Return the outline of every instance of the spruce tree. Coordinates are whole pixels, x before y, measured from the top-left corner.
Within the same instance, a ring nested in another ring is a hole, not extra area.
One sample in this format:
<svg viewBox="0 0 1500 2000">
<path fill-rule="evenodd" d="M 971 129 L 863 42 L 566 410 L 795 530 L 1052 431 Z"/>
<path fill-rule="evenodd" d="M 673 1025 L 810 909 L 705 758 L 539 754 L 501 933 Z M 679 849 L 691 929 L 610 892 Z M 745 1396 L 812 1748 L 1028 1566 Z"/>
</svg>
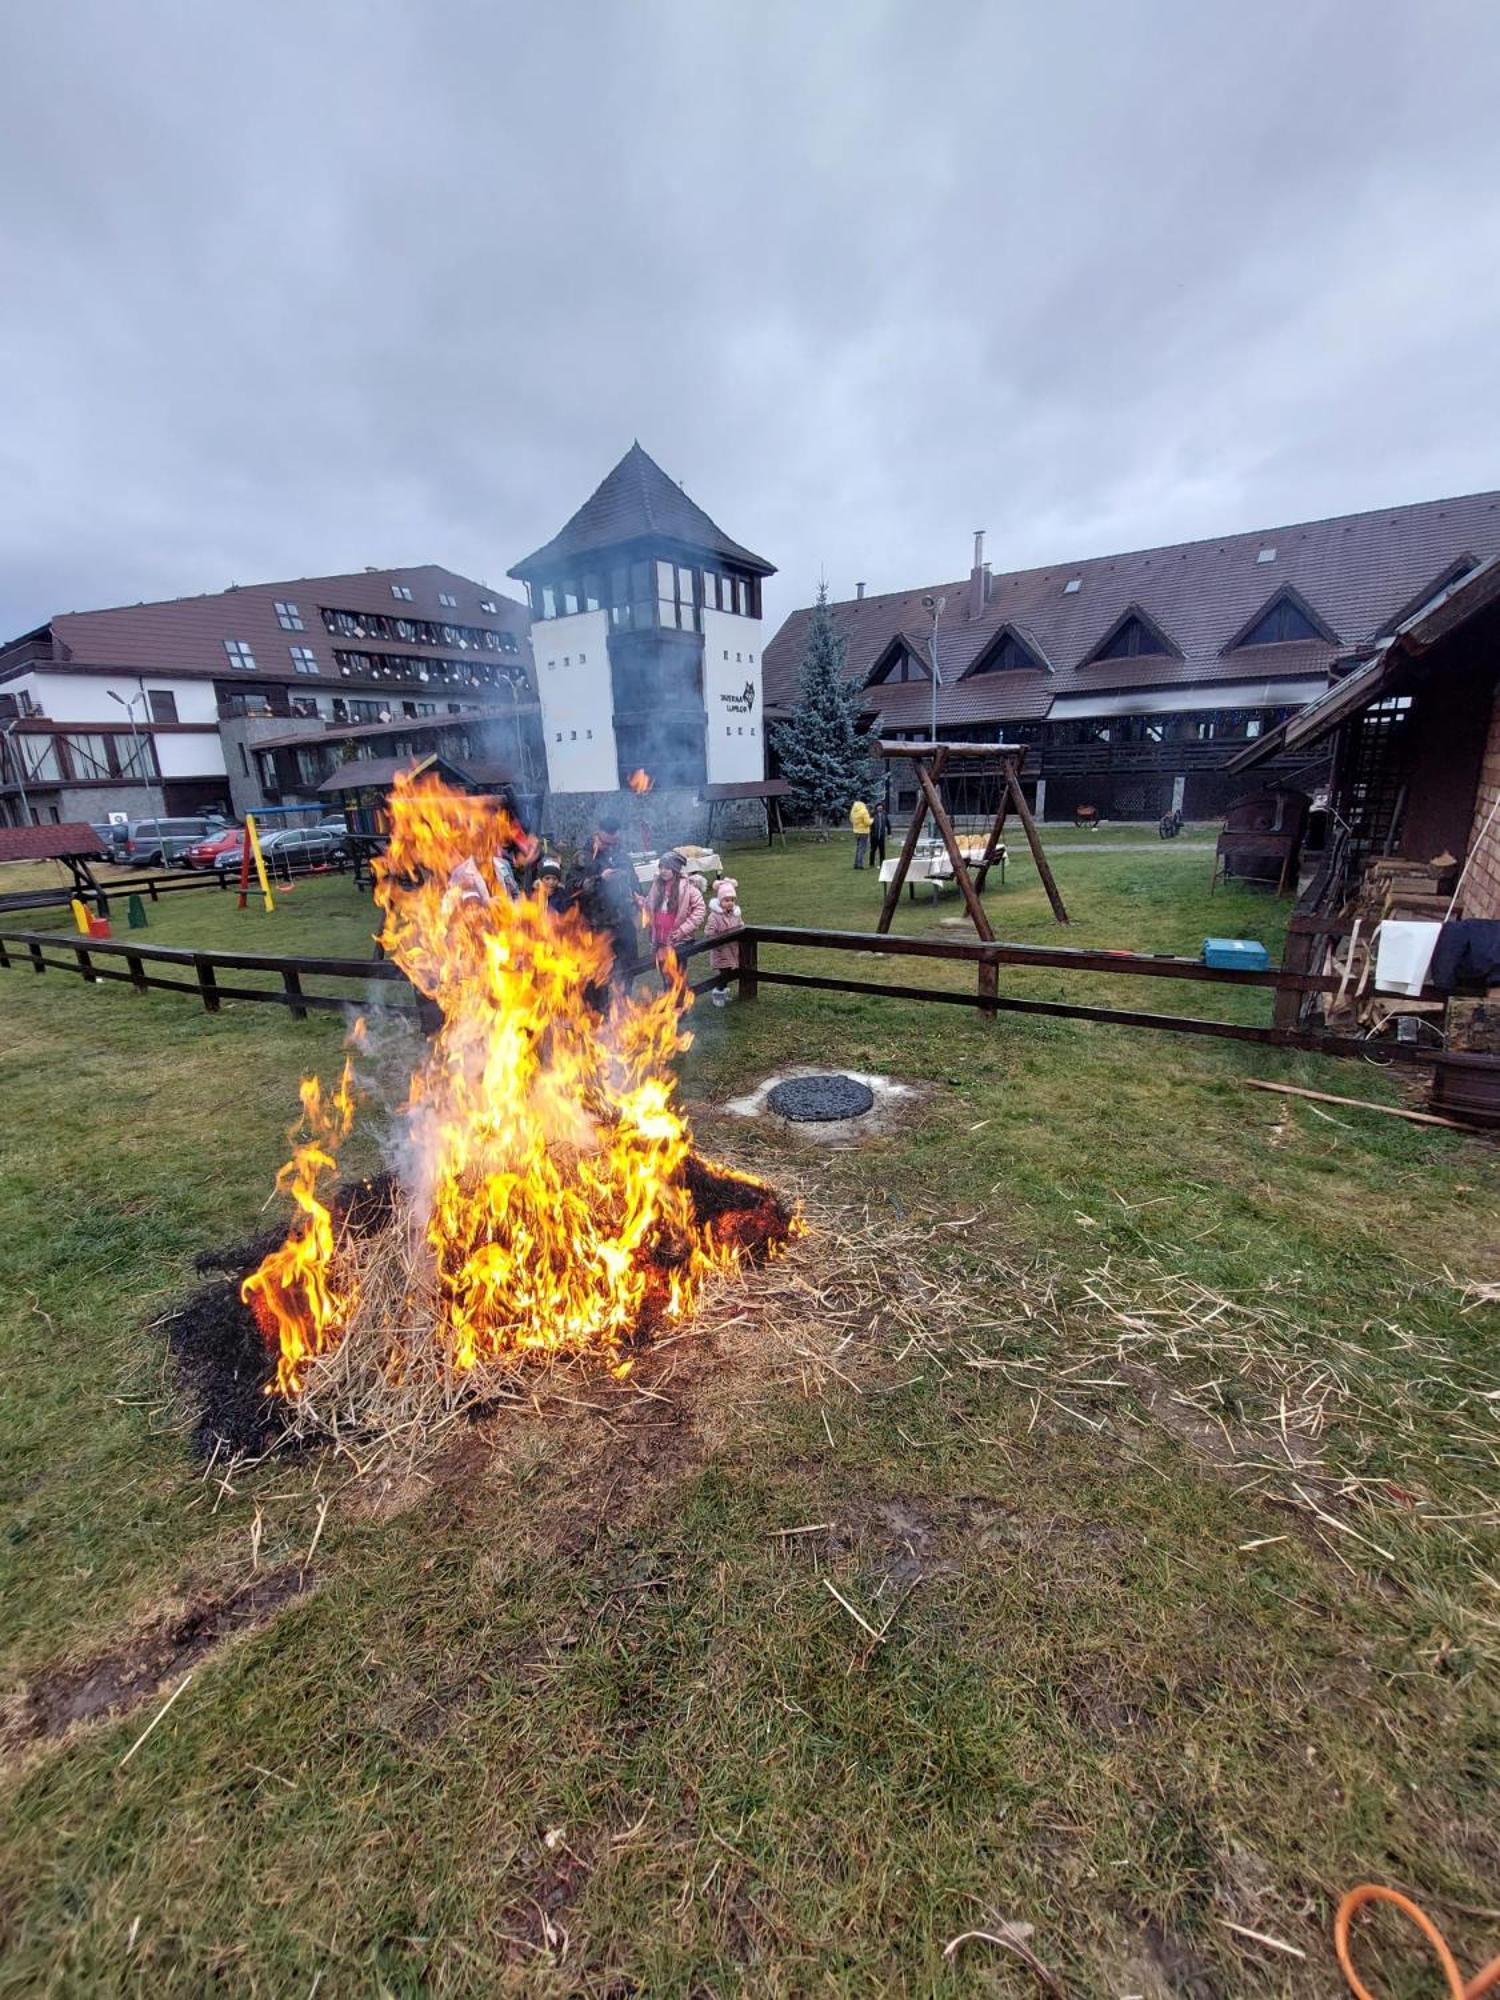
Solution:
<svg viewBox="0 0 1500 2000">
<path fill-rule="evenodd" d="M 800 669 L 797 703 L 792 719 L 774 727 L 773 743 L 783 775 L 790 785 L 798 816 L 824 826 L 843 820 L 853 802 L 869 785 L 870 740 L 858 730 L 860 691 L 847 685 L 844 677 L 847 643 L 834 624 L 824 580 L 809 623 Z"/>
</svg>

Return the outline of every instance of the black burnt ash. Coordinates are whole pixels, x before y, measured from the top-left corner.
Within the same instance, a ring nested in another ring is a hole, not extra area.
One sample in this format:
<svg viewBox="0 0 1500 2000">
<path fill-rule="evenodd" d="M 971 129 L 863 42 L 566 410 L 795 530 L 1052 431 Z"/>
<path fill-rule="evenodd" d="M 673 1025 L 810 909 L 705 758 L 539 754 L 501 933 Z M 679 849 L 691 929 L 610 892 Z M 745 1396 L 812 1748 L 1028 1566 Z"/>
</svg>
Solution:
<svg viewBox="0 0 1500 2000">
<path fill-rule="evenodd" d="M 289 1429 L 285 1403 L 265 1390 L 275 1371 L 275 1358 L 240 1292 L 241 1282 L 284 1240 L 284 1228 L 264 1233 L 245 1243 L 200 1253 L 196 1269 L 216 1279 L 191 1295 L 162 1324 L 182 1388 L 196 1415 L 192 1437 L 194 1453 L 207 1460 L 217 1452 L 260 1454 L 298 1444 Z M 679 1174 L 690 1196 L 695 1220 L 720 1245 L 734 1245 L 747 1262 L 761 1262 L 792 1233 L 791 1209 L 765 1184 L 690 1153 Z M 395 1213 L 398 1189 L 394 1176 L 383 1174 L 339 1187 L 330 1203 L 336 1231 L 364 1238 L 386 1228 Z M 648 1344 L 656 1325 L 658 1301 L 651 1300 L 636 1331 L 636 1344 Z M 668 1252 L 659 1259 L 664 1280 L 677 1260 Z"/>
<path fill-rule="evenodd" d="M 796 1123 L 828 1123 L 862 1116 L 871 1110 L 875 1102 L 873 1090 L 855 1078 L 841 1074 L 822 1074 L 787 1079 L 773 1086 L 767 1097 L 768 1108 L 776 1114 Z"/>
</svg>

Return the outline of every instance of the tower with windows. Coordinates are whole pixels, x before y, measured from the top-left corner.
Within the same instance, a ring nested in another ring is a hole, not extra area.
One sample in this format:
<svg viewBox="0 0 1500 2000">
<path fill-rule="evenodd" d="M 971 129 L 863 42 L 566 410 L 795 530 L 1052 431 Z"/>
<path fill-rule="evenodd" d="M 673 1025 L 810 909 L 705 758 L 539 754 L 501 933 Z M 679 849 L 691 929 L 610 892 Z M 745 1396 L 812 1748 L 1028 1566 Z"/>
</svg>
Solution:
<svg viewBox="0 0 1500 2000">
<path fill-rule="evenodd" d="M 761 585 L 775 567 L 728 537 L 636 443 L 556 536 L 508 572 L 527 585 L 533 620 L 532 639 L 553 793 L 612 792 L 643 769 L 658 789 L 758 780 L 765 774 L 761 657 Z"/>
</svg>

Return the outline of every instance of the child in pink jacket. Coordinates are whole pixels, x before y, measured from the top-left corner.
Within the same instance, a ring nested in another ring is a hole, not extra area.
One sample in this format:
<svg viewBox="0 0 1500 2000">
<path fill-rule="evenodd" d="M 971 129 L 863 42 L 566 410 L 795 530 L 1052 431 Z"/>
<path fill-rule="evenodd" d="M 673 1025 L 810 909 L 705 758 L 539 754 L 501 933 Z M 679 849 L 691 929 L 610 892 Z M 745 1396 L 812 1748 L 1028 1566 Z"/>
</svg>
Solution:
<svg viewBox="0 0 1500 2000">
<path fill-rule="evenodd" d="M 737 898 L 737 881 L 723 876 L 716 885 L 705 928 L 705 937 L 718 938 L 739 930 L 744 922 Z M 739 967 L 739 945 L 732 943 L 720 943 L 710 951 L 710 962 L 717 976 L 711 998 L 716 1007 L 722 1008 L 729 1000 L 733 974 Z"/>
</svg>

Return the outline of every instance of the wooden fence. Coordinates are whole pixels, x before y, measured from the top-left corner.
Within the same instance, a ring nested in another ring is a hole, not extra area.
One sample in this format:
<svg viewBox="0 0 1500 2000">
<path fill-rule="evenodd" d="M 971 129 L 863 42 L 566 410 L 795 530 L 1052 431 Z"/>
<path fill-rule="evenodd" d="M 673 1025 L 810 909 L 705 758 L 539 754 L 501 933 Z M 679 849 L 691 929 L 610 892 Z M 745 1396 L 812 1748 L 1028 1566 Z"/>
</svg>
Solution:
<svg viewBox="0 0 1500 2000">
<path fill-rule="evenodd" d="M 115 880 L 97 880 L 95 889 L 83 893 L 71 883 L 41 889 L 0 892 L 0 916 L 30 910 L 68 907 L 75 898 L 90 902 L 101 892 L 106 899 L 125 898 L 139 893 L 155 903 L 167 894 L 217 887 L 220 891 L 239 890 L 239 863 L 228 869 L 152 871 Z M 292 863 L 289 877 L 294 882 L 313 876 L 348 873 L 354 864 L 342 858 L 323 863 Z M 270 877 L 273 892 L 288 879 L 286 862 L 272 869 Z M 258 880 L 252 875 L 249 893 L 259 895 Z"/>
<path fill-rule="evenodd" d="M 1337 989 L 1336 977 L 1289 968 L 1251 971 L 1214 968 L 1188 957 L 1086 948 L 752 925 L 737 934 L 739 998 L 753 1003 L 765 985 L 860 994 L 896 1000 L 970 1007 L 988 1019 L 1007 1012 L 1302 1049 L 1329 1055 L 1430 1065 L 1440 1052 L 1384 1037 L 1363 1037 L 1286 1024 L 1312 996 Z M 90 939 L 74 933 L 0 930 L 0 968 L 66 969 L 93 983 L 115 981 L 136 989 L 191 993 L 212 1013 L 225 999 L 284 1005 L 299 1019 L 311 1011 L 375 1005 L 409 1006 L 411 991 L 398 967 L 384 960 L 285 956 L 248 952 L 212 951 Z M 1001 971 L 1007 967 L 1061 971 L 1078 975 L 1163 979 L 1272 993 L 1279 1023 L 1267 1026 L 1081 1003 L 1027 998 L 1001 991 Z M 886 960 L 925 960 L 974 966 L 974 985 L 968 990 L 803 972 L 764 962 L 766 948 L 875 955 Z M 231 980 L 235 973 L 264 974 L 270 983 L 251 987 Z M 346 992 L 308 991 L 306 979 L 343 984 Z M 696 959 L 719 941 L 699 939 L 681 955 Z M 371 990 L 391 983 L 401 990 L 386 997 Z M 694 982 L 695 992 L 714 984 L 710 977 Z"/>
</svg>

